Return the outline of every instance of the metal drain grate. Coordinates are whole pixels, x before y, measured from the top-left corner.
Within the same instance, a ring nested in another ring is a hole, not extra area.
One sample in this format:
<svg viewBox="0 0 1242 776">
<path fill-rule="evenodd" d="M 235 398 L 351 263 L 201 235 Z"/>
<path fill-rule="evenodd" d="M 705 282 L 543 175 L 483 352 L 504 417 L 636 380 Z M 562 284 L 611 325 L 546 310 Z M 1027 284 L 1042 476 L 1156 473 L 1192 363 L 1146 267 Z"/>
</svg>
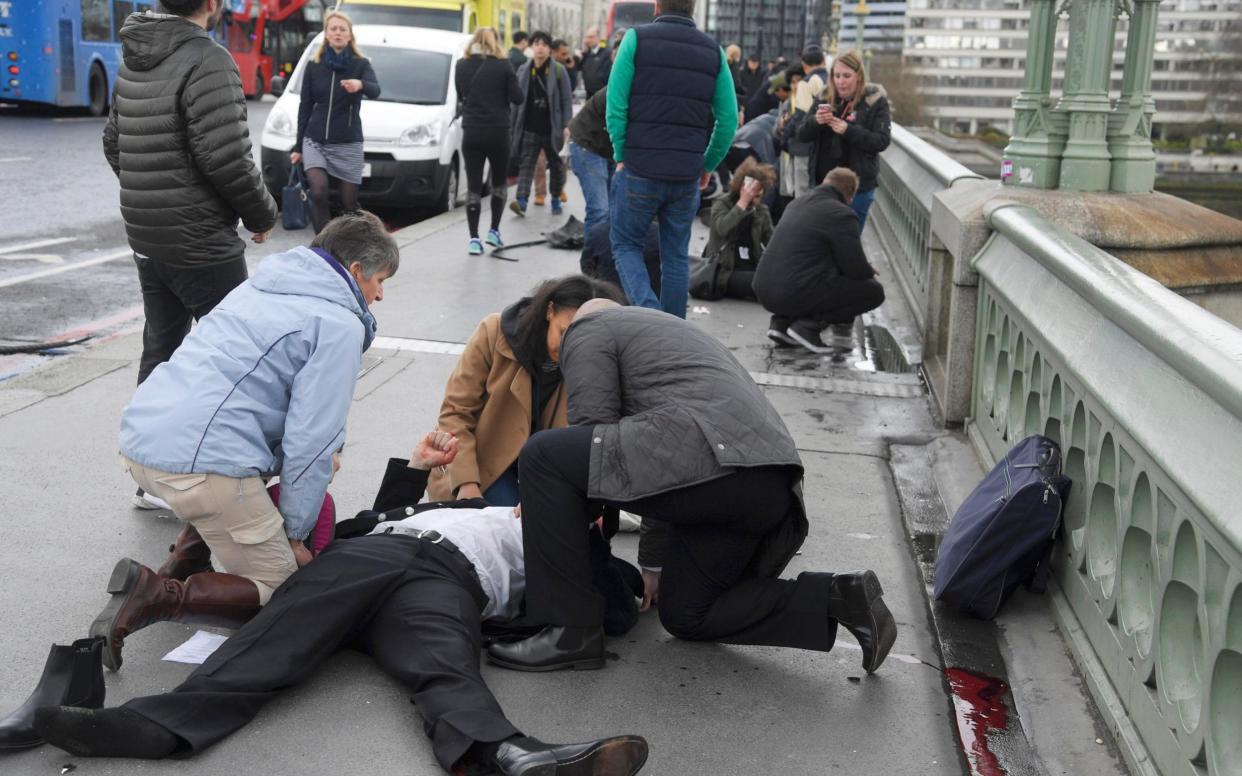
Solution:
<svg viewBox="0 0 1242 776">
<path fill-rule="evenodd" d="M 925 390 L 917 375 L 892 375 L 892 380 L 867 380 L 813 377 L 801 375 L 791 375 L 750 372 L 752 378 L 760 385 L 804 389 L 826 392 L 846 393 L 888 398 L 919 398 L 925 395 Z"/>
</svg>

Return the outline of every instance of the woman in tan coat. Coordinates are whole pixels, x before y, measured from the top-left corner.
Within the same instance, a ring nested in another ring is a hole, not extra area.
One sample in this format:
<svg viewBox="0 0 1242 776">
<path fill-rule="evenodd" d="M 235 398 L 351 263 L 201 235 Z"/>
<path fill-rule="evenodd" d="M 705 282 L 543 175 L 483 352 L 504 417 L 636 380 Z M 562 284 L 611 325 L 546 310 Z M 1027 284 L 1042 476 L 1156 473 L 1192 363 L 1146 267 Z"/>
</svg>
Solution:
<svg viewBox="0 0 1242 776">
<path fill-rule="evenodd" d="M 558 366 L 561 337 L 579 307 L 590 298 L 607 298 L 624 303 L 624 297 L 617 287 L 579 274 L 544 282 L 534 292 L 501 312 L 487 316 L 475 330 L 448 381 L 437 427 L 456 435 L 459 455 L 444 471 L 436 470 L 430 479 L 427 493 L 432 500 L 482 498 L 494 505 L 516 505 L 519 501 L 517 459 L 524 442 L 537 430 L 566 426 L 567 399 Z"/>
</svg>

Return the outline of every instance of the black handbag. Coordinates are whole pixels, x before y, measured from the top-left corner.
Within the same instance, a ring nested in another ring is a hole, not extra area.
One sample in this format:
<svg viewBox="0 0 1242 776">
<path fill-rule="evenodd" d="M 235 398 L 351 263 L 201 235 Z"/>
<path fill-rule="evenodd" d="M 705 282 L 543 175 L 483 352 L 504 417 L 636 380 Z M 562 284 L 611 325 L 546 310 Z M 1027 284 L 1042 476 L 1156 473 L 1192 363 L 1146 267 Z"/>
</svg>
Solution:
<svg viewBox="0 0 1242 776">
<path fill-rule="evenodd" d="M 729 272 L 721 259 L 721 251 L 709 256 L 705 247 L 702 257 L 690 257 L 689 295 L 697 299 L 704 300 L 718 300 L 725 296 Z"/>
<path fill-rule="evenodd" d="M 308 186 L 301 165 L 295 164 L 291 166 L 288 182 L 282 189 L 281 203 L 282 207 L 282 226 L 287 230 L 298 230 L 306 228 L 310 223 L 310 207 Z"/>
</svg>

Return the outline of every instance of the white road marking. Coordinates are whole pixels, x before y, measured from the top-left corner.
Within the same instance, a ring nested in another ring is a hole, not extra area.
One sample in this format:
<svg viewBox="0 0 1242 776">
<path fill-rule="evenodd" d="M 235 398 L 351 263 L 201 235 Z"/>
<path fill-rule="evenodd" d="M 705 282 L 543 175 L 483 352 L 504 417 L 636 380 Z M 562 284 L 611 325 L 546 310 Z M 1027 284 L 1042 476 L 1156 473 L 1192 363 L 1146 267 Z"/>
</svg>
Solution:
<svg viewBox="0 0 1242 776">
<path fill-rule="evenodd" d="M 0 158 L 0 163 L 18 162 L 25 161 L 30 161 L 33 159 L 30 157 L 21 156 L 23 157 L 10 157 Z"/>
<path fill-rule="evenodd" d="M 44 270 L 37 272 L 24 274 L 17 277 L 0 280 L 0 288 L 12 286 L 84 268 L 98 265 L 121 258 L 133 255 L 132 249 L 127 248 L 99 256 L 83 261 Z"/>
<path fill-rule="evenodd" d="M 465 344 L 431 340 L 386 336 L 379 336 L 374 339 L 372 346 L 379 349 L 417 352 L 437 354 L 456 355 L 463 353 L 465 348 Z"/>
<path fill-rule="evenodd" d="M 64 263 L 64 259 L 57 255 L 51 254 L 17 253 L 15 254 L 0 254 L 0 260 L 15 260 L 36 261 L 49 264 L 60 264 Z"/>
<path fill-rule="evenodd" d="M 77 241 L 78 237 L 64 237 L 60 238 L 51 238 L 29 242 L 11 246 L 4 247 L 0 247 L 0 255 L 9 253 L 29 251 L 35 249 Z"/>
</svg>

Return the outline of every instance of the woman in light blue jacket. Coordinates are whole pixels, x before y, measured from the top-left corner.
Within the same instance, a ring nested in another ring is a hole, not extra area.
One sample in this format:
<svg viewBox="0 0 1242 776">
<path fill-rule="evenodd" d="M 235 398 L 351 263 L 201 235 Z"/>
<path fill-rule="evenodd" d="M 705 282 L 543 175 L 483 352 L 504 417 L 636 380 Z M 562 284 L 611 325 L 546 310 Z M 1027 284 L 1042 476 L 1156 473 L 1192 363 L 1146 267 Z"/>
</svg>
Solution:
<svg viewBox="0 0 1242 776">
<path fill-rule="evenodd" d="M 127 558 L 116 564 L 109 586 L 111 600 L 92 626 L 90 635 L 105 637 L 104 663 L 117 670 L 125 636 L 151 623 L 169 620 L 236 627 L 256 613 L 282 581 L 312 558 L 303 542 L 313 529 L 334 469 L 334 455 L 344 444 L 346 420 L 362 355 L 374 338 L 376 324 L 368 305 L 382 299 L 382 284 L 399 267 L 398 247 L 379 219 L 369 213 L 357 212 L 330 221 L 308 248 L 299 248 L 264 259 L 252 278 L 230 293 L 195 329 L 173 355 L 140 386 L 123 413 L 120 442 L 121 463 L 143 489 L 167 501 L 175 513 L 188 523 L 160 573 Z M 264 478 L 280 475 L 281 492 L 279 510 L 266 493 Z M 228 574 L 211 573 L 212 554 Z"/>
</svg>

